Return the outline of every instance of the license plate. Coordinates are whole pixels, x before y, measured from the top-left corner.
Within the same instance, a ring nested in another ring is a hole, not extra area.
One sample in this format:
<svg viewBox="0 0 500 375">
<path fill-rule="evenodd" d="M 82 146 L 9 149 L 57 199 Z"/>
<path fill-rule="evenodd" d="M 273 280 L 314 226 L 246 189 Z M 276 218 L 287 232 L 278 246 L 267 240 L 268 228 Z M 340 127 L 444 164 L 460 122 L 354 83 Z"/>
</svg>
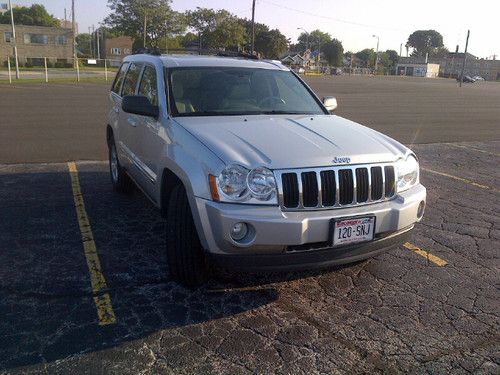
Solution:
<svg viewBox="0 0 500 375">
<path fill-rule="evenodd" d="M 370 241 L 374 239 L 375 217 L 348 218 L 334 221 L 333 242 L 334 246 L 344 245 L 361 242 Z"/>
</svg>

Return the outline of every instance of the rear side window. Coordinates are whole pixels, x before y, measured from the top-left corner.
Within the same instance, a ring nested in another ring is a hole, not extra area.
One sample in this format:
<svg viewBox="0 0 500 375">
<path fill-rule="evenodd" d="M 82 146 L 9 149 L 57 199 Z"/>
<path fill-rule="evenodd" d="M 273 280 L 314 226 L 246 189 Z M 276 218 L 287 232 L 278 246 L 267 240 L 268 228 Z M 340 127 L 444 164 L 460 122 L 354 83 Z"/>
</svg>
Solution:
<svg viewBox="0 0 500 375">
<path fill-rule="evenodd" d="M 126 62 L 121 65 L 120 69 L 117 74 L 111 89 L 113 93 L 114 92 L 119 95 L 120 91 L 121 85 L 125 76 L 129 64 L 130 63 Z"/>
<path fill-rule="evenodd" d="M 122 96 L 130 95 L 134 95 L 137 85 L 142 66 L 142 64 L 131 63 L 124 80 L 123 85 L 122 92 Z"/>
<path fill-rule="evenodd" d="M 158 105 L 157 81 L 155 68 L 148 65 L 144 68 L 142 79 L 139 88 L 138 95 L 144 96 L 148 98 L 153 105 Z"/>
</svg>

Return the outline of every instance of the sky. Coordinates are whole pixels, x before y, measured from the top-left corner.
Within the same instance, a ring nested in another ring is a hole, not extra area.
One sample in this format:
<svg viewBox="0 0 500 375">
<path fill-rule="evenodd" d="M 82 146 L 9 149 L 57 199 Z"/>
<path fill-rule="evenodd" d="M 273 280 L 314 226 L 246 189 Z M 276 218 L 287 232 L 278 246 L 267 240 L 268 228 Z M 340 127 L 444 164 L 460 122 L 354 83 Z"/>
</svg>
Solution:
<svg viewBox="0 0 500 375">
<path fill-rule="evenodd" d="M 356 52 L 364 48 L 376 48 L 377 40 L 373 35 L 379 36 L 379 50 L 392 49 L 398 51 L 403 43 L 403 55 L 407 54 L 404 46 L 410 33 L 419 29 L 435 29 L 443 35 L 445 46 L 453 52 L 458 44 L 463 52 L 468 28 L 471 30 L 468 51 L 478 57 L 487 58 L 495 54 L 500 58 L 500 32 L 498 28 L 498 17 L 500 13 L 500 0 L 479 0 L 468 2 L 466 7 L 461 6 L 462 0 L 420 0 L 412 2 L 400 2 L 392 0 L 257 0 L 255 17 L 256 21 L 278 29 L 294 42 L 302 31 L 299 27 L 309 31 L 319 29 L 342 41 L 345 51 Z M 203 7 L 227 10 L 241 17 L 251 18 L 252 0 L 173 0 L 172 5 L 174 10 L 181 11 Z M 93 25 L 98 26 L 109 12 L 106 0 L 75 0 L 76 6 L 75 12 L 80 32 L 88 32 L 88 27 Z M 19 5 L 43 4 L 51 14 L 60 18 L 64 18 L 64 8 L 67 8 L 69 17 L 72 0 L 12 0 Z"/>
</svg>

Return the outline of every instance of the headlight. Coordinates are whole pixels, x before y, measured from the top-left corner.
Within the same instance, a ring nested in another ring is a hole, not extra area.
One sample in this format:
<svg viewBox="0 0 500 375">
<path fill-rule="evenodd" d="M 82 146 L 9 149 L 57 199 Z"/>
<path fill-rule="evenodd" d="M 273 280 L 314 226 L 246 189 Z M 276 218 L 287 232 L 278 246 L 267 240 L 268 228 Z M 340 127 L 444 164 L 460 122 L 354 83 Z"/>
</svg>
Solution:
<svg viewBox="0 0 500 375">
<path fill-rule="evenodd" d="M 259 167 L 254 169 L 249 173 L 247 177 L 247 181 L 248 187 L 251 193 L 255 198 L 263 200 L 267 200 L 272 194 L 276 192 L 276 182 L 272 171 L 263 167 Z"/>
<path fill-rule="evenodd" d="M 402 160 L 398 161 L 396 165 L 397 171 L 397 191 L 400 192 L 404 191 L 419 183 L 419 166 L 418 162 L 414 156 L 410 154 L 406 160 Z"/>
<path fill-rule="evenodd" d="M 220 190 L 224 195 L 230 199 L 235 201 L 239 201 L 243 200 L 248 196 L 247 177 L 249 170 L 239 165 L 231 165 L 222 170 L 217 180 L 217 184 Z"/>
<path fill-rule="evenodd" d="M 276 183 L 273 172 L 265 167 L 260 167 L 250 170 L 242 166 L 235 164 L 231 164 L 222 170 L 218 177 L 209 176 L 214 179 L 214 183 L 211 182 L 212 197 L 216 200 L 228 202 L 243 202 L 253 204 L 277 204 Z"/>
</svg>

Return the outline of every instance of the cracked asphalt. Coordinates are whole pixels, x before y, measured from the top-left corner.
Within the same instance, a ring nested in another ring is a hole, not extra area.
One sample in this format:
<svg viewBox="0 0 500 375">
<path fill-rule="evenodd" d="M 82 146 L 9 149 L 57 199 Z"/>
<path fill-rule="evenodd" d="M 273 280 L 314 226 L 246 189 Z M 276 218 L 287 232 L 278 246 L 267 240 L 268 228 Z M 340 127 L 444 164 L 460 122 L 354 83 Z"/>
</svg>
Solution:
<svg viewBox="0 0 500 375">
<path fill-rule="evenodd" d="M 458 92 L 452 81 L 371 77 L 312 77 L 307 80 L 320 95 L 337 95 L 340 104 L 339 114 L 383 131 L 410 146 L 420 158 L 422 183 L 427 187 L 428 197 L 425 217 L 412 232 L 411 244 L 447 262 L 443 267 L 404 246 L 363 262 L 323 271 L 266 275 L 222 275 L 198 290 L 186 289 L 171 281 L 165 255 L 165 222 L 140 191 L 124 196 L 112 191 L 107 165 L 103 123 L 107 105 L 107 85 L 16 85 L 1 87 L 0 124 L 0 374 L 354 374 L 500 374 L 500 213 L 500 157 L 498 84 L 471 85 Z M 94 294 L 84 249 L 67 162 L 76 160 L 82 196 L 107 288 Z M 109 294 L 116 323 L 100 326 L 94 298 Z"/>
<path fill-rule="evenodd" d="M 4 374 L 100 374 L 174 374 L 331 373 L 498 374 L 500 370 L 499 240 L 500 236 L 499 174 L 500 142 L 414 145 L 423 167 L 421 181 L 428 189 L 428 203 L 425 219 L 414 229 L 412 243 L 447 261 L 444 268 L 403 247 L 360 263 L 317 273 L 295 273 L 260 276 L 250 275 L 224 276 L 197 290 L 186 289 L 170 281 L 164 251 L 164 223 L 156 210 L 142 194 L 120 195 L 112 192 L 106 162 L 77 162 L 81 188 L 116 317 L 116 324 L 99 327 L 73 201 L 70 178 L 66 163 L 0 165 L 0 224 L 2 261 L 0 272 L 0 373 Z M 431 172 L 426 169 L 465 178 L 461 181 Z M 466 179 L 471 179 L 491 189 L 472 186 Z"/>
</svg>

